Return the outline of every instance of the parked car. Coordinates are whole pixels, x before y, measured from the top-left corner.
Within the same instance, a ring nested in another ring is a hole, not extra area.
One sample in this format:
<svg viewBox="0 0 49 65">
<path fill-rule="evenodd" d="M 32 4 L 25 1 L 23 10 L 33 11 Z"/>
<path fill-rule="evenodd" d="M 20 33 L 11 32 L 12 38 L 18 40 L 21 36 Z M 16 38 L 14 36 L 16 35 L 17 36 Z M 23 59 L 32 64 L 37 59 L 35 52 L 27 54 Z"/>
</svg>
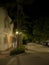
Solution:
<svg viewBox="0 0 49 65">
<path fill-rule="evenodd" d="M 49 46 L 49 42 L 45 41 L 47 42 L 43 42 L 43 45 L 48 46 Z"/>
</svg>

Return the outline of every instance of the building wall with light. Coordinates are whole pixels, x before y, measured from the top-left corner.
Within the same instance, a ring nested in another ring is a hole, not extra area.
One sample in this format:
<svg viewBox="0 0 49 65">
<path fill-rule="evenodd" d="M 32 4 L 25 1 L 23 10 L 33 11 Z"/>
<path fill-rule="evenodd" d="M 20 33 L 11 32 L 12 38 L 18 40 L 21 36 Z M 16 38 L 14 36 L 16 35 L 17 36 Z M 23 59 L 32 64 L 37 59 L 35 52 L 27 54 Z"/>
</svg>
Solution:
<svg viewBox="0 0 49 65">
<path fill-rule="evenodd" d="M 11 47 L 12 45 L 12 41 L 13 29 L 13 24 L 10 24 L 11 20 L 12 21 L 10 17 L 9 17 L 5 8 L 1 7 L 0 8 L 0 50 L 5 50 Z"/>
</svg>

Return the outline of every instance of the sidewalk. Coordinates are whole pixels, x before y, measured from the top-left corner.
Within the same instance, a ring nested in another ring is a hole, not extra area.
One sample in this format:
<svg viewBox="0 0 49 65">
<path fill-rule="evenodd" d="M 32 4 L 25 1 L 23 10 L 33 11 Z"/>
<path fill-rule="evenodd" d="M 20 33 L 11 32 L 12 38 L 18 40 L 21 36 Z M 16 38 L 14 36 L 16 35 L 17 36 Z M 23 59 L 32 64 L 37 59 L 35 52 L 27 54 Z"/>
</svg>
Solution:
<svg viewBox="0 0 49 65">
<path fill-rule="evenodd" d="M 11 49 L 4 51 L 0 51 L 0 59 L 6 58 L 6 57 L 10 56 L 10 51 L 13 49 Z"/>
<path fill-rule="evenodd" d="M 0 55 L 0 59 L 3 59 L 7 57 L 6 55 Z"/>
</svg>

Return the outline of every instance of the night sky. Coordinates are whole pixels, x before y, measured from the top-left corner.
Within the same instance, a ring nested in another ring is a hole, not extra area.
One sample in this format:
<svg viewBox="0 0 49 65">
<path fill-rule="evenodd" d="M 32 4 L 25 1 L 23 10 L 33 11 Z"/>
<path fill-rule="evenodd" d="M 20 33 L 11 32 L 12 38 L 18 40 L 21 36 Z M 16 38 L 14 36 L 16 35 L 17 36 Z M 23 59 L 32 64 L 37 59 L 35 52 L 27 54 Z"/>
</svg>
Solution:
<svg viewBox="0 0 49 65">
<path fill-rule="evenodd" d="M 32 3 L 33 4 L 27 5 L 27 3 L 24 7 L 24 10 L 28 16 L 32 17 L 36 17 L 43 16 L 41 17 L 48 16 L 49 16 L 49 2 L 48 1 L 44 1 L 40 0 L 39 1 L 37 0 Z"/>
<path fill-rule="evenodd" d="M 23 7 L 24 14 L 26 14 L 28 16 L 33 19 L 36 18 L 41 17 L 45 17 L 49 16 L 49 2 L 46 0 L 45 1 L 41 0 L 24 0 L 22 7 Z M 14 5 L 13 10 L 11 6 L 7 9 L 9 10 L 12 9 L 11 12 L 10 13 L 12 18 L 14 18 L 15 13 L 16 15 L 17 8 L 17 4 L 16 6 L 15 3 L 16 4 L 15 1 L 16 0 L 0 0 L 0 4 L 6 4 L 7 6 L 7 3 L 10 4 Z M 24 2 L 25 2 L 25 3 L 24 4 Z M 13 4 L 13 3 L 14 3 L 14 4 Z"/>
</svg>

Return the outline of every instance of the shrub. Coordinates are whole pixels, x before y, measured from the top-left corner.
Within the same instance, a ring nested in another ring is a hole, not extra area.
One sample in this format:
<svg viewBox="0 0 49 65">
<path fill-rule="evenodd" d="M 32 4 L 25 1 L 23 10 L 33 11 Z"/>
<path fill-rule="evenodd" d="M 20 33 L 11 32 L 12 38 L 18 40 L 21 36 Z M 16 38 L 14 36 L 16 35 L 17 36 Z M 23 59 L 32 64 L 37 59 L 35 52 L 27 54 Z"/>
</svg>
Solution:
<svg viewBox="0 0 49 65">
<path fill-rule="evenodd" d="M 17 48 L 13 49 L 10 53 L 10 55 L 15 55 L 20 54 L 25 52 L 25 50 L 22 46 L 21 48 Z"/>
</svg>

